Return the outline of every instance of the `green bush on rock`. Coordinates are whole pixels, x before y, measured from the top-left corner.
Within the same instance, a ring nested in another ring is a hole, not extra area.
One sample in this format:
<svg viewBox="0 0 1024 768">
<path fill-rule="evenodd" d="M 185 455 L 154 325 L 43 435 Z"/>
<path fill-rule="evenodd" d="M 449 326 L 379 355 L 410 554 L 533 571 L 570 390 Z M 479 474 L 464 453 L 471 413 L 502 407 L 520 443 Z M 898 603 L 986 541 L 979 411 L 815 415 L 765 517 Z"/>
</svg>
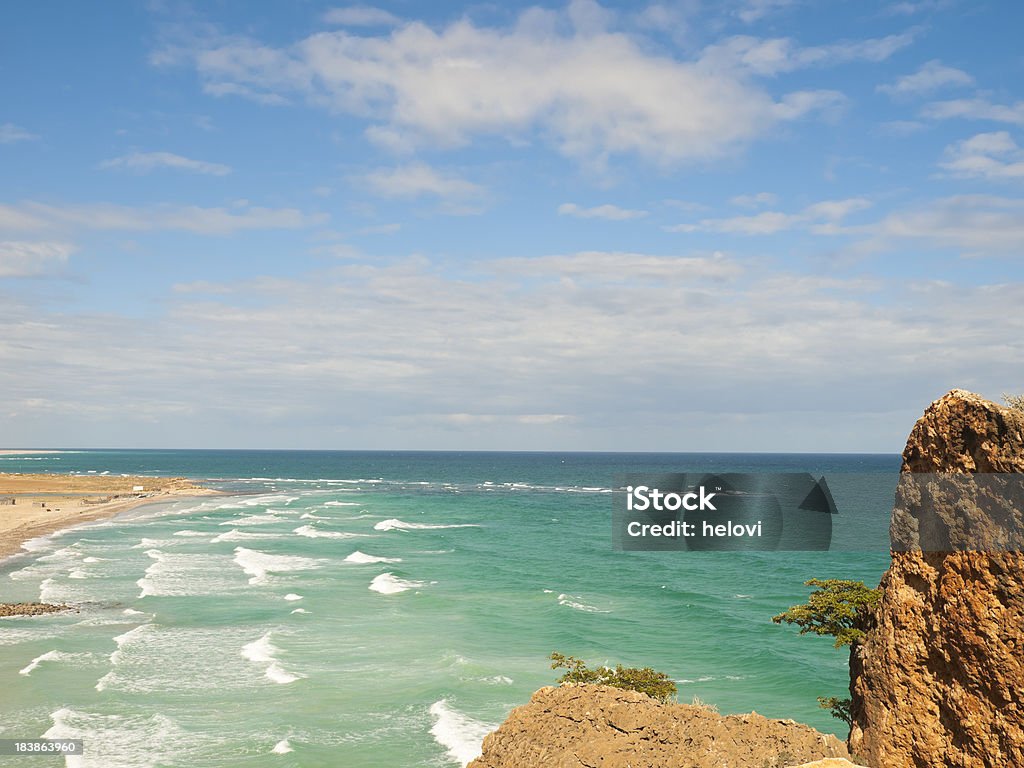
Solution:
<svg viewBox="0 0 1024 768">
<path fill-rule="evenodd" d="M 678 691 L 675 684 L 665 673 L 654 671 L 651 667 L 637 668 L 628 668 L 618 665 L 613 669 L 604 665 L 593 669 L 588 668 L 584 660 L 554 652 L 550 656 L 552 669 L 562 669 L 566 670 L 558 680 L 559 684 L 601 684 L 621 689 L 639 691 L 665 704 Z"/>
</svg>

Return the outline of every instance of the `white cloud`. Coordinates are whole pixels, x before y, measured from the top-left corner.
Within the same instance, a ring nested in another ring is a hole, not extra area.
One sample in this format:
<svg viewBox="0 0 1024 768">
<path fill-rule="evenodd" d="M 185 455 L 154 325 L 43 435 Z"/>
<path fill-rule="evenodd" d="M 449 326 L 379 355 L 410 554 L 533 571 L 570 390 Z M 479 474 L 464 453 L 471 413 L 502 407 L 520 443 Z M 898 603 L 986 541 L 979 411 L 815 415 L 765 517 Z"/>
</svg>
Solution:
<svg viewBox="0 0 1024 768">
<path fill-rule="evenodd" d="M 798 0 L 744 0 L 740 8 L 736 11 L 736 15 L 745 23 L 749 24 L 758 21 L 767 16 L 792 7 L 797 4 Z"/>
<path fill-rule="evenodd" d="M 223 176 L 231 173 L 231 168 L 226 165 L 192 159 L 168 152 L 135 152 L 107 160 L 100 163 L 98 168 L 105 169 L 120 169 L 141 172 L 148 172 L 156 169 L 167 168 L 186 171 L 208 175 Z"/>
<path fill-rule="evenodd" d="M 413 198 L 425 195 L 457 199 L 481 196 L 485 193 L 483 187 L 454 175 L 442 173 L 423 163 L 413 163 L 408 165 L 392 168 L 381 168 L 359 177 L 359 181 L 364 182 L 373 194 L 383 197 L 394 198 Z"/>
<path fill-rule="evenodd" d="M 972 85 L 974 81 L 971 76 L 962 70 L 946 66 L 937 60 L 928 61 L 915 73 L 898 78 L 894 83 L 877 86 L 877 90 L 894 96 L 926 94 L 947 87 L 967 86 Z"/>
<path fill-rule="evenodd" d="M 380 145 L 406 151 L 425 145 L 455 147 L 481 136 L 548 141 L 565 155 L 599 166 L 612 156 L 632 154 L 664 166 L 725 155 L 770 132 L 777 125 L 835 105 L 835 92 L 785 93 L 777 100 L 732 66 L 721 66 L 706 55 L 692 62 L 656 53 L 630 35 L 605 30 L 612 18 L 596 3 L 574 2 L 561 14 L 528 9 L 509 27 L 484 27 L 464 18 L 437 30 L 418 22 L 407 23 L 383 35 L 360 35 L 343 29 L 315 34 L 284 49 L 238 38 L 208 41 L 190 54 L 209 94 L 233 93 L 261 99 L 283 99 L 296 94 L 321 107 L 370 120 L 367 136 Z M 904 42 L 905 35 L 876 41 L 842 43 L 798 59 L 877 59 Z M 181 50 L 153 56 L 161 64 L 182 59 Z"/>
<path fill-rule="evenodd" d="M 1024 249 L 1024 199 L 984 195 L 960 195 L 940 199 L 919 208 L 891 213 L 879 222 L 865 227 L 864 231 L 874 234 L 876 241 L 891 248 L 893 241 L 904 239 L 920 240 L 934 247 L 959 249 L 968 255 L 1019 255 Z"/>
<path fill-rule="evenodd" d="M 27 200 L 16 205 L 0 205 L 0 232 L 21 232 L 48 231 L 54 229 L 131 231 L 176 230 L 199 234 L 224 235 L 243 230 L 302 228 L 323 221 L 323 216 L 305 214 L 296 209 L 275 209 L 260 207 L 246 207 L 233 212 L 223 208 L 205 208 L 197 206 L 162 205 L 146 207 L 135 207 L 104 203 L 57 206 Z"/>
<path fill-rule="evenodd" d="M 1024 125 L 1024 100 L 1011 105 L 996 104 L 984 98 L 949 100 L 930 103 L 922 111 L 923 116 L 934 119 L 944 119 L 957 118 L 1003 122 L 1019 125 Z"/>
<path fill-rule="evenodd" d="M 920 12 L 939 10 L 947 7 L 953 4 L 954 0 L 918 0 L 915 2 L 898 2 L 890 5 L 883 9 L 883 14 L 896 16 L 897 15 L 907 16 L 916 14 Z"/>
<path fill-rule="evenodd" d="M 925 128 L 925 124 L 918 121 L 895 120 L 881 123 L 878 129 L 884 134 L 897 137 L 906 137 L 920 132 Z"/>
<path fill-rule="evenodd" d="M 573 254 L 523 258 L 506 258 L 492 261 L 489 268 L 522 278 L 545 276 L 552 279 L 569 277 L 586 281 L 620 281 L 672 279 L 685 280 L 728 280 L 740 276 L 743 270 L 739 263 L 720 252 L 707 256 L 659 256 L 639 253 L 621 252 L 586 251 Z"/>
<path fill-rule="evenodd" d="M 739 195 L 730 199 L 730 203 L 738 207 L 753 208 L 761 207 L 763 205 L 775 205 L 778 201 L 778 196 L 772 193 L 766 192 L 759 192 L 759 193 Z"/>
<path fill-rule="evenodd" d="M 393 26 L 398 24 L 402 21 L 391 12 L 380 8 L 363 5 L 352 6 L 330 9 L 324 13 L 323 18 L 326 23 L 344 26 Z"/>
<path fill-rule="evenodd" d="M 948 146 L 945 151 L 941 167 L 955 176 L 969 178 L 983 178 L 993 180 L 1024 179 L 1024 152 L 1011 137 L 1007 131 L 980 134 Z"/>
<path fill-rule="evenodd" d="M 611 204 L 607 204 L 586 208 L 580 206 L 574 203 L 562 203 L 557 209 L 559 214 L 573 216 L 579 218 L 597 218 L 616 221 L 630 220 L 647 216 L 648 212 L 644 210 L 625 209 Z"/>
<path fill-rule="evenodd" d="M 33 277 L 48 274 L 66 264 L 74 249 L 70 244 L 59 242 L 35 241 L 0 241 L 0 278 L 23 277 Z"/>
<path fill-rule="evenodd" d="M 88 435 L 94 444 L 141 433 L 148 445 L 185 445 L 199 433 L 207 444 L 265 446 L 462 447 L 633 450 L 672 449 L 680 435 L 716 449 L 799 449 L 812 433 L 803 424 L 831 413 L 820 450 L 898 448 L 905 436 L 905 421 L 862 442 L 850 438 L 867 413 L 920 405 L 956 383 L 995 387 L 1021 373 L 1024 286 L 896 282 L 800 275 L 776 268 L 743 271 L 727 257 L 663 257 L 646 254 L 582 253 L 479 265 L 473 280 L 422 258 L 392 263 L 350 263 L 299 278 L 260 278 L 168 296 L 168 314 L 142 318 L 32 310 L 30 322 L 23 308 L 0 304 L 0 398 L 16 415 L 5 420 L 8 435 L 35 434 L 51 443 L 57 434 Z M 736 415 L 750 416 L 753 426 L 735 427 Z"/>
<path fill-rule="evenodd" d="M 702 65 L 725 69 L 741 69 L 760 76 L 771 76 L 810 67 L 832 66 L 856 61 L 881 62 L 912 43 L 917 33 L 914 29 L 906 32 L 879 38 L 860 40 L 850 40 L 819 46 L 802 47 L 790 38 L 762 38 L 746 35 L 734 36 L 706 48 L 702 57 Z"/>
<path fill-rule="evenodd" d="M 871 202 L 863 198 L 847 198 L 849 199 L 822 201 L 808 206 L 798 213 L 786 213 L 775 211 L 765 211 L 754 215 L 725 218 L 704 219 L 695 224 L 683 224 L 667 227 L 666 231 L 679 232 L 690 232 L 703 231 L 747 235 L 769 235 L 801 226 L 811 226 L 812 230 L 820 234 L 830 234 L 833 230 L 825 225 L 835 224 L 855 212 L 867 209 L 871 206 Z"/>
<path fill-rule="evenodd" d="M 38 136 L 17 125 L 8 122 L 0 125 L 0 144 L 5 144 L 38 139 Z"/>
</svg>

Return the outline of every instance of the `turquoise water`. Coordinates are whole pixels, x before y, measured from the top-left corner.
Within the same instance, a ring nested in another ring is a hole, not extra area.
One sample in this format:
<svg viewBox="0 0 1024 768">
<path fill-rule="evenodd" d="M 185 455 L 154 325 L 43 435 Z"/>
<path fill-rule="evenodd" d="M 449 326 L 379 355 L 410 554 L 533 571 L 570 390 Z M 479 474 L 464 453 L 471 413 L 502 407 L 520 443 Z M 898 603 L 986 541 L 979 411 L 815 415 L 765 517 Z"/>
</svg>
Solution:
<svg viewBox="0 0 1024 768">
<path fill-rule="evenodd" d="M 769 617 L 806 598 L 808 577 L 856 578 L 875 584 L 888 563 L 886 531 L 898 457 L 857 456 L 91 451 L 2 461 L 3 471 L 146 473 L 204 478 L 230 495 L 148 505 L 120 517 L 31 542 L 31 552 L 0 565 L 0 600 L 66 601 L 81 605 L 79 614 L 0 619 L 0 738 L 72 737 L 85 739 L 86 755 L 67 764 L 112 768 L 152 766 L 460 766 L 476 755 L 481 738 L 536 689 L 556 680 L 546 658 L 555 650 L 600 663 L 652 666 L 675 678 L 682 702 L 698 697 L 724 713 L 755 710 L 769 716 L 790 717 L 845 737 L 838 722 L 817 707 L 818 695 L 842 695 L 848 684 L 846 652 L 834 650 L 828 638 L 802 637 Z M 805 471 L 829 473 L 844 524 L 836 533 L 863 544 L 863 551 L 822 553 L 624 553 L 611 550 L 611 489 L 617 473 L 632 471 Z M 843 476 L 874 475 L 879 482 L 843 487 Z M 32 758 L 31 765 L 60 765 L 61 758 Z M 26 764 L 26 758 L 0 758 L 0 765 Z"/>
</svg>

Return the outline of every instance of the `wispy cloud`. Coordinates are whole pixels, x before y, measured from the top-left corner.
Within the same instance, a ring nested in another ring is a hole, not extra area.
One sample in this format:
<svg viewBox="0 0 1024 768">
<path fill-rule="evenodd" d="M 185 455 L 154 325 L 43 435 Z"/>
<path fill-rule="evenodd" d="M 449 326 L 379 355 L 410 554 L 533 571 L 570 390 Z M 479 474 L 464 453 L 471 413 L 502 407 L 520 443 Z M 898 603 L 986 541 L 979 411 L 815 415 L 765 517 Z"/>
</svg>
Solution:
<svg viewBox="0 0 1024 768">
<path fill-rule="evenodd" d="M 1011 104 L 996 104 L 985 98 L 973 98 L 942 101 L 934 102 L 926 105 L 922 112 L 923 116 L 934 119 L 943 119 L 958 118 L 974 120 L 986 120 L 1009 123 L 1019 125 L 1024 125 L 1024 101 Z"/>
<path fill-rule="evenodd" d="M 391 26 L 399 24 L 401 20 L 391 12 L 380 8 L 364 5 L 333 8 L 324 13 L 323 18 L 326 23 L 344 26 Z"/>
<path fill-rule="evenodd" d="M 47 241 L 0 241 L 0 278 L 25 277 L 33 277 L 49 274 L 66 264 L 70 255 L 74 252 L 74 247 L 68 243 Z"/>
<path fill-rule="evenodd" d="M 225 235 L 244 230 L 275 229 L 296 229 L 322 222 L 323 216 L 305 214 L 296 209 L 247 206 L 233 210 L 192 206 L 161 205 L 146 207 L 136 207 L 105 203 L 68 205 L 60 206 L 30 201 L 13 205 L 0 204 L 0 232 L 28 232 L 58 230 L 91 230 L 138 231 L 174 230 L 211 235 Z"/>
<path fill-rule="evenodd" d="M 735 36 L 707 47 L 702 56 L 702 66 L 719 69 L 739 69 L 761 76 L 770 76 L 812 67 L 833 66 L 856 61 L 881 62 L 912 43 L 918 33 L 913 30 L 884 37 L 859 40 L 846 40 L 826 45 L 803 47 L 791 38 L 762 38 L 745 35 Z"/>
<path fill-rule="evenodd" d="M 37 140 L 39 136 L 17 125 L 8 122 L 0 125 L 0 144 L 8 144 L 22 141 Z"/>
<path fill-rule="evenodd" d="M 1024 199 L 987 195 L 960 195 L 940 199 L 914 209 L 890 213 L 880 221 L 863 228 L 880 242 L 889 245 L 900 240 L 911 239 L 927 243 L 933 247 L 958 249 L 967 255 L 999 255 L 1018 254 L 1024 250 Z"/>
<path fill-rule="evenodd" d="M 187 171 L 206 175 L 223 176 L 231 173 L 231 168 L 227 165 L 191 159 L 174 153 L 158 151 L 159 152 L 134 152 L 101 162 L 98 167 L 102 169 L 127 170 L 143 173 L 163 168 Z"/>
<path fill-rule="evenodd" d="M 858 423 L 873 409 L 892 410 L 896 401 L 916 410 L 920 394 L 965 376 L 982 384 L 1013 373 L 1024 332 L 1022 285 L 964 285 L 935 281 L 897 286 L 893 302 L 878 303 L 878 284 L 862 278 L 838 279 L 771 270 L 745 274 L 729 258 L 581 253 L 481 266 L 477 280 L 446 274 L 438 263 L 414 259 L 391 264 L 355 263 L 300 277 L 250 279 L 169 297 L 169 313 L 157 320 L 35 312 L 32 321 L 11 319 L 11 305 L 0 306 L 6 344 L 0 345 L 0 370 L 19 370 L 2 388 L 10 429 L 25 429 L 40 408 L 58 408 L 61 430 L 91 424 L 92 436 L 144 426 L 149 444 L 184 444 L 195 431 L 228 444 L 296 446 L 297 425 L 310 425 L 300 440 L 337 440 L 372 447 L 537 446 L 537 429 L 555 429 L 556 445 L 623 450 L 649 448 L 667 418 L 674 421 L 663 437 L 681 430 L 717 448 L 730 439 L 722 421 L 740 413 L 764 420 L 744 432 L 744 446 L 799 448 L 797 443 L 778 443 L 780 428 L 802 440 L 809 434 L 793 422 L 847 411 L 852 392 L 871 393 L 868 403 L 858 401 Z M 841 421 L 829 425 L 833 450 L 852 443 Z M 880 444 L 899 444 L 904 427 L 895 424 Z"/>
<path fill-rule="evenodd" d="M 740 7 L 735 13 L 738 18 L 745 23 L 750 24 L 759 21 L 765 17 L 791 8 L 798 4 L 798 0 L 744 0 Z"/>
<path fill-rule="evenodd" d="M 1024 152 L 1006 131 L 979 134 L 947 147 L 940 166 L 951 174 L 963 178 L 981 178 L 993 180 L 1024 179 Z"/>
<path fill-rule="evenodd" d="M 424 163 L 413 163 L 407 165 L 391 168 L 381 168 L 359 177 L 356 181 L 365 183 L 372 193 L 381 197 L 396 198 L 414 198 L 426 195 L 449 199 L 461 199 L 483 195 L 485 191 L 483 187 L 453 174 L 441 172 Z"/>
<path fill-rule="evenodd" d="M 572 254 L 524 258 L 508 258 L 495 260 L 489 268 L 522 278 L 542 276 L 563 278 L 568 277 L 597 282 L 669 279 L 688 280 L 726 280 L 738 277 L 744 271 L 739 263 L 720 252 L 705 256 L 662 256 L 639 253 L 622 252 L 586 251 Z"/>
<path fill-rule="evenodd" d="M 759 192 L 759 193 L 739 195 L 730 199 L 730 203 L 738 207 L 751 208 L 755 208 L 767 205 L 775 205 L 778 201 L 778 196 L 773 193 L 767 192 Z"/>
<path fill-rule="evenodd" d="M 973 84 L 975 79 L 962 70 L 943 65 L 939 60 L 931 60 L 920 67 L 916 72 L 899 78 L 890 84 L 884 84 L 877 87 L 878 91 L 895 96 L 902 96 L 928 94 L 940 89 L 950 87 L 965 87 Z"/>
<path fill-rule="evenodd" d="M 666 227 L 666 231 L 681 232 L 692 232 L 703 231 L 752 236 L 773 234 L 800 226 L 810 226 L 820 234 L 828 234 L 832 231 L 827 226 L 841 221 L 851 214 L 871 207 L 871 202 L 864 198 L 847 198 L 849 199 L 822 201 L 808 206 L 798 213 L 787 213 L 776 211 L 766 211 L 753 215 L 724 218 L 708 218 L 694 224 L 683 224 Z"/>
<path fill-rule="evenodd" d="M 622 208 L 611 204 L 606 204 L 590 207 L 582 207 L 574 203 L 562 203 L 557 209 L 559 214 L 587 219 L 596 218 L 617 221 L 621 221 L 641 218 L 648 215 L 648 211 Z"/>
</svg>

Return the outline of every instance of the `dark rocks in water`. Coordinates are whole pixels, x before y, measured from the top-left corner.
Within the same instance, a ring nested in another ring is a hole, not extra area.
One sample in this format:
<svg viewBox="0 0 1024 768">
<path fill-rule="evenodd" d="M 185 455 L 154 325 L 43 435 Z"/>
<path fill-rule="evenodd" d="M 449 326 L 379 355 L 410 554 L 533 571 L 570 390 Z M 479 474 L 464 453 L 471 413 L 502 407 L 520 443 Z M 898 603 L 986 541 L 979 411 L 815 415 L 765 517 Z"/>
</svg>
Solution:
<svg viewBox="0 0 1024 768">
<path fill-rule="evenodd" d="M 73 610 L 78 611 L 73 606 L 64 604 L 36 603 L 0 603 L 0 617 L 19 616 L 28 616 L 48 614 Z"/>
</svg>

